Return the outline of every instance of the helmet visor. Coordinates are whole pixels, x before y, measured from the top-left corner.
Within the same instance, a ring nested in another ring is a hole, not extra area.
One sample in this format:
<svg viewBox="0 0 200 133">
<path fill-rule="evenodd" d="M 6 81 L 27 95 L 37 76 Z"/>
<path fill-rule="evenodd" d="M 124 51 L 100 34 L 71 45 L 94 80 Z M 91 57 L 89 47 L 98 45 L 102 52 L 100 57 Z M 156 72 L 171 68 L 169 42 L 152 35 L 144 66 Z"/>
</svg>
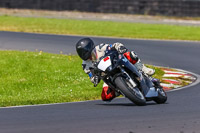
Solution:
<svg viewBox="0 0 200 133">
<path fill-rule="evenodd" d="M 96 49 L 95 47 L 92 51 L 91 56 L 92 61 L 96 61 L 98 58 L 96 50 Z"/>
</svg>

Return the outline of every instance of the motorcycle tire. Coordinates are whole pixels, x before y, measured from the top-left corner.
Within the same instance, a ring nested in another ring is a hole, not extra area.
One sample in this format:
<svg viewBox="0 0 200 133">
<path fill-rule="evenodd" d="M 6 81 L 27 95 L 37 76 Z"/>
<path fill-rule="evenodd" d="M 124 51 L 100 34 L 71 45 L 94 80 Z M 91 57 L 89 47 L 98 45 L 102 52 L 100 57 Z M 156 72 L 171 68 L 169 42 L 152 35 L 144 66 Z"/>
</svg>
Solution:
<svg viewBox="0 0 200 133">
<path fill-rule="evenodd" d="M 125 78 L 120 76 L 115 79 L 115 83 L 120 92 L 131 101 L 137 105 L 139 106 L 143 106 L 146 105 L 146 100 L 143 95 L 138 88 L 133 88 L 136 89 L 138 91 L 141 96 L 141 98 L 138 97 L 133 90 L 129 87 Z"/>
<path fill-rule="evenodd" d="M 154 98 L 154 101 L 158 104 L 162 104 L 166 102 L 167 100 L 167 94 L 166 93 L 161 86 L 158 88 L 158 97 Z"/>
</svg>

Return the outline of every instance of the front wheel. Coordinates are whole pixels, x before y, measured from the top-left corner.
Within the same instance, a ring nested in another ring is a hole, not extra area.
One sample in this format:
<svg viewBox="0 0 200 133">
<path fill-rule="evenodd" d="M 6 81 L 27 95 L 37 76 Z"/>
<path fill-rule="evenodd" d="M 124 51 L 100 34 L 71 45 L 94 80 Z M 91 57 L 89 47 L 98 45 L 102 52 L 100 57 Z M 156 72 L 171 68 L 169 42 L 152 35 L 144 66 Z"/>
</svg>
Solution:
<svg viewBox="0 0 200 133">
<path fill-rule="evenodd" d="M 158 97 L 154 98 L 154 101 L 158 104 L 162 104 L 166 102 L 167 100 L 167 94 L 166 93 L 161 86 L 158 88 Z"/>
<path fill-rule="evenodd" d="M 142 93 L 141 92 L 138 88 L 135 88 L 131 87 L 131 83 L 128 81 L 123 77 L 120 76 L 115 79 L 115 83 L 120 92 L 131 101 L 137 105 L 142 106 L 144 106 L 146 104 L 146 100 Z"/>
</svg>

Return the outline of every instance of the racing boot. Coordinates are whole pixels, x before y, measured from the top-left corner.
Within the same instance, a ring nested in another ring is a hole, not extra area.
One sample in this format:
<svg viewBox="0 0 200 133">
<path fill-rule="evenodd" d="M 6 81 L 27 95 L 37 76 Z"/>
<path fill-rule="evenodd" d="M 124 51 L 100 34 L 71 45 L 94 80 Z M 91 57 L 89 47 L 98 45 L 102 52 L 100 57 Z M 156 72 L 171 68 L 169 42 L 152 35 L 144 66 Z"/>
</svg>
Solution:
<svg viewBox="0 0 200 133">
<path fill-rule="evenodd" d="M 149 76 L 151 76 L 155 74 L 155 70 L 147 67 L 143 64 L 142 69 L 143 72 Z"/>
<path fill-rule="evenodd" d="M 140 59 L 133 65 L 135 65 L 137 69 L 142 71 L 149 76 L 150 76 L 154 75 L 155 71 L 155 70 L 147 67 L 143 64 L 142 63 Z"/>
</svg>

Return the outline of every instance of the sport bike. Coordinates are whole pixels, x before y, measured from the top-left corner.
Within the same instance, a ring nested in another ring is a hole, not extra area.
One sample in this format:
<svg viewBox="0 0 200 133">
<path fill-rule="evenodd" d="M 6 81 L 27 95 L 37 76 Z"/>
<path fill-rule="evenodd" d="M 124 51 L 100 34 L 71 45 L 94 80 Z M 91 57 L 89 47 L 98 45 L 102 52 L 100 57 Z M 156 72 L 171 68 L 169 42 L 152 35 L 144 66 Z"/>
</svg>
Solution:
<svg viewBox="0 0 200 133">
<path fill-rule="evenodd" d="M 165 103 L 167 101 L 167 97 L 166 93 L 160 85 L 159 81 L 153 82 L 152 80 L 153 78 L 147 75 L 140 70 L 137 69 L 123 54 L 119 54 L 116 50 L 106 50 L 104 56 L 94 63 L 95 69 L 94 69 L 95 74 L 113 89 L 119 93 L 120 93 L 137 105 L 142 106 L 146 104 L 146 101 L 152 101 L 152 100 L 159 104 Z"/>
</svg>

